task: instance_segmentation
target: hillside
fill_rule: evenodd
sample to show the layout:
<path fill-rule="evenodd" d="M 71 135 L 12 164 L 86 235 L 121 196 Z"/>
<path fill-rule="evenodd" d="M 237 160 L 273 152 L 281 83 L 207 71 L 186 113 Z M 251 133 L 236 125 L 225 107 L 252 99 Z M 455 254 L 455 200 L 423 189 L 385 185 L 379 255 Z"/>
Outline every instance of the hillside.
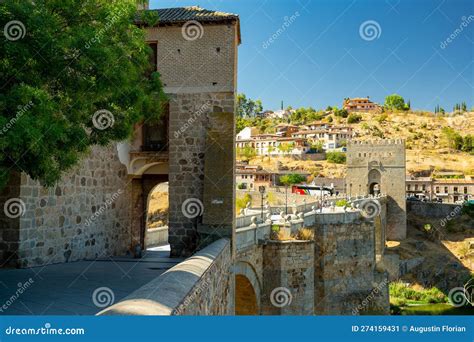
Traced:
<path fill-rule="evenodd" d="M 342 124 L 352 126 L 358 139 L 365 140 L 384 138 L 389 139 L 402 138 L 406 140 L 407 166 L 407 173 L 413 173 L 433 170 L 440 171 L 455 171 L 467 174 L 474 174 L 474 155 L 466 152 L 457 151 L 449 147 L 449 141 L 442 128 L 450 127 L 456 132 L 463 136 L 470 134 L 474 136 L 474 112 L 452 117 L 436 116 L 432 113 L 399 112 L 401 113 L 385 113 L 381 114 L 367 113 L 360 113 L 362 121 L 352 124 L 347 124 L 347 118 L 334 117 L 334 124 Z M 277 161 L 279 161 L 291 170 L 301 169 L 310 172 L 315 175 L 319 174 L 324 177 L 345 177 L 346 166 L 322 161 L 297 161 L 287 157 L 272 158 L 256 156 L 248 162 L 252 165 L 261 165 L 268 169 L 274 169 Z"/>

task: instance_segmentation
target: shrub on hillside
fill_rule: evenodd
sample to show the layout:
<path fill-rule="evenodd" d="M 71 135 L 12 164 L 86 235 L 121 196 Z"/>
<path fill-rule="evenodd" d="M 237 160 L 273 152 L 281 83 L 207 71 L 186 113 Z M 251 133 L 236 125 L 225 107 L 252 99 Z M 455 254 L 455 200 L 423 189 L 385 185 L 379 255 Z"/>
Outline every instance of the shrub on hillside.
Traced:
<path fill-rule="evenodd" d="M 350 124 L 354 123 L 358 123 L 362 120 L 362 116 L 359 114 L 351 114 L 348 116 L 347 123 Z"/>
<path fill-rule="evenodd" d="M 344 164 L 346 161 L 346 154 L 342 152 L 327 152 L 326 154 L 326 158 L 328 162 L 339 164 Z"/>

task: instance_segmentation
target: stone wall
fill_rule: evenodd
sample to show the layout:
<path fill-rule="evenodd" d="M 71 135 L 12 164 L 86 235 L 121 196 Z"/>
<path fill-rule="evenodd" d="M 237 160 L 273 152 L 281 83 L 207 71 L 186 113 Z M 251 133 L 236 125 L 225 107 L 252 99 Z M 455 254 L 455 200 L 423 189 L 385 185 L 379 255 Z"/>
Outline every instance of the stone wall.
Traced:
<path fill-rule="evenodd" d="M 180 94 L 170 95 L 169 150 L 169 238 L 172 256 L 189 256 L 196 250 L 221 237 L 232 237 L 232 231 L 234 215 L 234 160 L 233 142 L 234 136 L 234 117 L 225 113 L 234 113 L 234 93 L 201 93 L 199 94 Z M 231 147 L 227 148 L 225 142 L 215 141 L 210 141 L 208 133 L 217 128 L 221 129 L 221 133 L 231 137 L 230 143 Z M 203 221 L 203 217 L 214 211 L 210 206 L 219 206 L 219 221 L 210 220 L 211 225 Z M 205 158 L 212 155 L 213 148 L 224 149 L 220 158 Z M 192 203 L 199 209 L 199 215 L 188 212 Z M 219 191 L 215 197 L 212 184 Z M 223 120 L 215 119 L 218 115 L 225 116 Z M 198 226 L 201 230 L 199 240 L 198 236 Z M 206 181 L 211 185 L 205 189 Z M 204 171 L 211 168 L 212 173 Z M 218 196 L 224 192 L 226 196 Z M 208 207 L 210 212 L 205 213 Z"/>
<path fill-rule="evenodd" d="M 137 290 L 120 302 L 102 311 L 98 315 L 229 315 L 233 313 L 232 282 L 231 268 L 232 264 L 230 241 L 226 239 L 222 239 L 213 243 L 191 257 L 170 269 L 149 283 Z"/>
<path fill-rule="evenodd" d="M 449 204 L 441 203 L 419 202 L 407 201 L 407 208 L 408 214 L 412 213 L 418 216 L 423 217 L 442 219 L 449 217 L 452 219 L 461 214 L 462 209 L 462 205 Z"/>
<path fill-rule="evenodd" d="M 263 248 L 263 256 L 264 260 L 263 267 L 263 288 L 261 313 L 264 315 L 312 315 L 314 311 L 314 241 L 268 241 Z"/>
<path fill-rule="evenodd" d="M 379 292 L 384 293 L 389 282 L 380 285 L 377 279 L 375 248 L 375 232 L 374 223 L 361 219 L 351 223 L 315 225 L 315 242 L 314 271 L 315 287 L 314 303 L 316 314 L 354 314 L 354 310 L 359 312 L 369 311 L 380 302 L 372 300 L 363 305 L 365 299 L 377 288 L 382 288 Z M 383 309 L 388 310 L 388 300 Z"/>
<path fill-rule="evenodd" d="M 2 231 L 6 234 L 5 241 L 11 240 L 13 231 L 18 231 L 18 247 L 14 263 L 19 267 L 27 267 L 94 258 L 110 255 L 124 255 L 130 246 L 129 185 L 126 169 L 118 160 L 116 145 L 105 148 L 94 147 L 87 158 L 83 159 L 75 169 L 63 176 L 61 181 L 53 187 L 46 189 L 23 173 L 20 180 L 14 176 L 10 184 L 8 197 L 17 196 L 24 204 L 25 211 L 22 216 L 7 223 L 2 219 Z M 10 244 L 8 253 L 3 252 L 4 257 L 13 250 Z"/>
<path fill-rule="evenodd" d="M 373 184 L 379 184 L 381 193 L 387 194 L 387 239 L 392 240 L 402 240 L 406 238 L 406 197 L 405 192 L 406 170 L 406 165 L 405 142 L 402 140 L 375 140 L 373 141 L 352 141 L 348 142 L 347 159 L 347 168 L 346 187 L 348 192 L 352 195 L 364 195 L 369 193 L 370 189 Z"/>

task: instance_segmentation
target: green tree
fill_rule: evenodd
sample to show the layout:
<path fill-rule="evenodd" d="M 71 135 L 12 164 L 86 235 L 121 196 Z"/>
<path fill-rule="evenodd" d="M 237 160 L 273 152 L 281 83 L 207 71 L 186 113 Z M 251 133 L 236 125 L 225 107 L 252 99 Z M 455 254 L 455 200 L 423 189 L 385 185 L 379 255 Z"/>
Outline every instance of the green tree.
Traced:
<path fill-rule="evenodd" d="M 327 152 L 326 154 L 326 158 L 329 162 L 339 164 L 344 164 L 346 161 L 346 154 L 342 152 Z"/>
<path fill-rule="evenodd" d="M 362 120 L 362 116 L 359 114 L 352 113 L 348 116 L 347 121 L 348 124 L 358 123 Z"/>
<path fill-rule="evenodd" d="M 289 174 L 280 177 L 280 183 L 286 186 L 289 186 L 302 183 L 302 182 L 306 181 L 306 177 L 303 176 L 299 174 Z"/>
<path fill-rule="evenodd" d="M 338 117 L 347 118 L 349 114 L 347 110 L 345 109 L 339 109 L 336 107 L 333 108 L 334 115 Z"/>
<path fill-rule="evenodd" d="M 294 143 L 281 143 L 278 145 L 278 149 L 282 152 L 286 154 L 289 154 L 294 148 Z"/>
<path fill-rule="evenodd" d="M 106 145 L 112 141 L 120 141 L 130 137 L 134 124 L 143 120 L 153 121 L 159 119 L 161 106 L 165 100 L 158 72 L 152 71 L 149 59 L 152 51 L 145 42 L 145 32 L 134 23 L 137 18 L 137 0 L 103 0 L 87 1 L 65 0 L 61 1 L 41 0 L 30 1 L 10 0 L 0 2 L 0 25 L 3 29 L 9 23 L 17 21 L 17 32 L 12 31 L 0 39 L 0 77 L 2 84 L 0 101 L 0 189 L 6 184 L 11 171 L 22 171 L 47 186 L 51 186 L 60 179 L 62 174 L 73 167 L 93 145 Z M 150 24 L 156 23 L 157 18 L 150 14 L 142 14 L 140 19 Z"/>
<path fill-rule="evenodd" d="M 237 97 L 237 113 L 239 117 L 247 118 L 256 117 L 259 112 L 260 114 L 263 110 L 262 104 L 260 100 L 255 100 L 255 101 L 249 98 L 247 98 L 245 94 L 238 94 Z"/>
<path fill-rule="evenodd" d="M 408 109 L 402 96 L 401 96 L 397 94 L 393 94 L 386 97 L 384 107 L 389 110 L 406 110 Z"/>
<path fill-rule="evenodd" d="M 256 156 L 256 149 L 249 146 L 246 146 L 242 148 L 237 148 L 237 150 L 236 152 L 238 157 L 240 158 L 244 158 L 247 160 L 251 159 Z"/>

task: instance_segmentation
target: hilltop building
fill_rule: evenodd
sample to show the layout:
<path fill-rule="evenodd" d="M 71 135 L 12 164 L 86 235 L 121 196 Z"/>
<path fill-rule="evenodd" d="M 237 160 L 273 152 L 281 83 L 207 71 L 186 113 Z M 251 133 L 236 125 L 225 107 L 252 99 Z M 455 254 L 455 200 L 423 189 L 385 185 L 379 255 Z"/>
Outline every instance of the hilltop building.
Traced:
<path fill-rule="evenodd" d="M 368 112 L 377 111 L 381 110 L 381 106 L 371 101 L 370 101 L 369 97 L 365 97 L 367 98 L 348 98 L 344 99 L 343 104 L 343 108 L 350 112 Z"/>

